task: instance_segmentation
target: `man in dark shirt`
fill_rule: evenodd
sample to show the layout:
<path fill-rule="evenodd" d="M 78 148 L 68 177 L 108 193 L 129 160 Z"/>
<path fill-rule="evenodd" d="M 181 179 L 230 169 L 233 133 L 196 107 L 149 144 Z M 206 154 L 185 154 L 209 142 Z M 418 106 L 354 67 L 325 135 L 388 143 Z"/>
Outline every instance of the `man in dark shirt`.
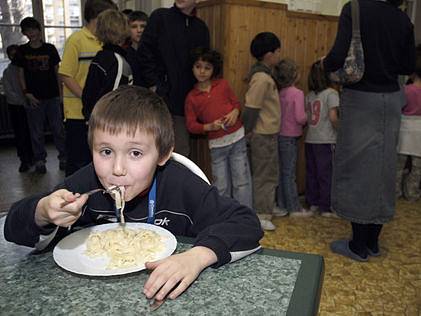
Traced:
<path fill-rule="evenodd" d="M 141 39 L 138 51 L 142 83 L 146 87 L 150 88 L 165 99 L 173 118 L 175 133 L 175 151 L 186 156 L 189 154 L 189 135 L 186 128 L 184 116 L 184 106 L 186 94 L 192 89 L 195 82 L 190 55 L 193 48 L 200 47 L 209 47 L 209 31 L 205 23 L 195 16 L 195 0 L 177 0 L 172 8 L 161 8 L 154 11 L 151 15 Z"/>
<path fill-rule="evenodd" d="M 21 21 L 20 25 L 22 33 L 29 39 L 29 42 L 19 47 L 20 53 L 20 58 L 15 62 L 19 69 L 19 80 L 28 104 L 26 108 L 31 137 L 35 166 L 37 172 L 42 174 L 46 173 L 45 163 L 47 154 L 45 148 L 44 123 L 46 118 L 47 119 L 54 138 L 55 145 L 59 153 L 58 157 L 60 162 L 59 166 L 60 170 L 65 170 L 65 139 L 60 106 L 60 89 L 57 77 L 58 66 L 60 58 L 54 45 L 42 42 L 41 33 L 41 27 L 38 21 L 30 16 Z"/>

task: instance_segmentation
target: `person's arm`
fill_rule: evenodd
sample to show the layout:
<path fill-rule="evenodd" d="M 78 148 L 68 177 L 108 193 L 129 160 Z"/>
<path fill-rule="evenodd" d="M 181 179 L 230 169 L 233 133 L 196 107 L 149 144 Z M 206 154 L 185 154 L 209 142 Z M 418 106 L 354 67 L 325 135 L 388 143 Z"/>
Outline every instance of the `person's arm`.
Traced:
<path fill-rule="evenodd" d="M 36 107 L 38 106 L 40 101 L 35 97 L 32 93 L 28 92 L 25 77 L 24 72 L 24 68 L 20 67 L 18 67 L 18 77 L 21 88 L 31 107 Z"/>
<path fill-rule="evenodd" d="M 69 76 L 62 74 L 59 73 L 61 80 L 66 87 L 71 91 L 73 95 L 79 98 L 82 98 L 82 89 L 75 79 Z"/>
<path fill-rule="evenodd" d="M 144 87 L 155 89 L 158 84 L 158 66 L 161 61 L 159 59 L 160 54 L 159 49 L 159 42 L 160 30 L 159 25 L 162 23 L 160 17 L 159 9 L 151 13 L 149 19 L 141 38 L 137 52 L 138 56 L 140 73 L 141 82 L 146 86 Z"/>
<path fill-rule="evenodd" d="M 264 236 L 258 218 L 252 210 L 240 204 L 233 199 L 220 196 L 216 188 L 207 184 L 199 177 L 190 175 L 185 177 L 181 176 L 177 177 L 177 182 L 172 185 L 182 189 L 182 195 L 190 197 L 185 206 L 190 211 L 193 224 L 188 235 L 197 235 L 193 248 L 183 253 L 172 256 L 154 263 L 146 263 L 146 268 L 154 270 L 144 286 L 144 294 L 149 298 L 163 299 L 168 294 L 169 298 L 174 299 L 184 291 L 197 277 L 204 268 L 211 266 L 216 268 L 241 258 L 259 249 L 259 240 Z M 178 286 L 169 294 L 170 290 L 178 284 Z"/>
<path fill-rule="evenodd" d="M 58 71 L 62 82 L 70 91 L 75 97 L 82 98 L 82 88 L 77 82 L 75 78 L 79 68 L 79 49 L 72 36 L 66 42 L 63 53 L 62 61 Z"/>
<path fill-rule="evenodd" d="M 327 106 L 329 110 L 328 114 L 330 122 L 336 130 L 338 127 L 338 114 L 339 100 L 339 96 L 337 92 L 332 89 L 330 93 L 328 94 L 327 99 Z"/>
<path fill-rule="evenodd" d="M 295 118 L 296 122 L 300 125 L 305 125 L 307 121 L 307 115 L 305 109 L 305 99 L 303 91 L 299 90 L 296 93 L 294 100 L 295 106 L 294 105 Z"/>
<path fill-rule="evenodd" d="M 336 129 L 338 128 L 338 108 L 336 107 L 329 109 L 329 119 L 333 127 Z"/>
<path fill-rule="evenodd" d="M 409 22 L 408 30 L 401 51 L 403 55 L 400 59 L 401 70 L 399 74 L 404 75 L 411 75 L 415 71 L 416 61 L 416 54 L 415 39 L 413 25 Z"/>
<path fill-rule="evenodd" d="M 224 80 L 223 83 L 225 86 L 224 92 L 226 95 L 231 104 L 234 108 L 233 110 L 224 116 L 223 120 L 223 124 L 226 126 L 231 126 L 235 125 L 239 116 L 241 110 L 241 106 L 240 102 L 226 80 Z"/>
<path fill-rule="evenodd" d="M 214 122 L 208 123 L 200 123 L 195 110 L 195 105 L 190 95 L 188 95 L 186 99 L 185 108 L 185 116 L 186 126 L 189 132 L 193 134 L 204 134 L 210 131 L 216 131 L 222 128 L 222 123 L 223 125 L 222 119 L 215 120 Z"/>
<path fill-rule="evenodd" d="M 89 69 L 87 77 L 84 88 L 82 92 L 82 112 L 86 120 L 89 120 L 91 114 L 96 103 L 104 93 L 107 82 L 107 74 L 96 57 L 91 63 Z"/>
<path fill-rule="evenodd" d="M 268 83 L 265 79 L 264 74 L 260 73 L 255 73 L 252 77 L 249 84 L 249 88 L 246 93 L 245 100 L 245 105 L 242 114 L 242 119 L 244 126 L 246 135 L 252 132 L 257 122 L 259 116 L 259 112 L 264 102 L 265 94 L 268 88 Z"/>
<path fill-rule="evenodd" d="M 335 71 L 339 69 L 344 65 L 345 59 L 347 56 L 351 41 L 352 35 L 352 27 L 351 8 L 350 3 L 345 4 L 340 15 L 339 19 L 338 28 L 335 41 L 333 46 L 330 51 L 322 61 L 322 65 L 327 72 L 331 72 Z"/>

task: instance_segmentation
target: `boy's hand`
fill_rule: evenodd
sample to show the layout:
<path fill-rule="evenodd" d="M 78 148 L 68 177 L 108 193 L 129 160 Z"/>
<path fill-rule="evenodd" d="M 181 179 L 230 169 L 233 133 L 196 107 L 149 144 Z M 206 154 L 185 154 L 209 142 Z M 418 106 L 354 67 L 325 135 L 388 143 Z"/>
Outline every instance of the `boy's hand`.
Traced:
<path fill-rule="evenodd" d="M 237 120 L 239 115 L 239 110 L 237 109 L 235 109 L 230 112 L 223 117 L 223 121 L 224 125 L 229 127 L 235 125 L 235 124 Z"/>
<path fill-rule="evenodd" d="M 64 189 L 60 189 L 43 198 L 38 202 L 35 213 L 35 223 L 40 227 L 52 224 L 63 227 L 70 227 L 80 216 L 82 207 L 88 199 L 88 195 L 81 195 L 78 193 L 74 194 Z"/>
<path fill-rule="evenodd" d="M 29 104 L 32 108 L 36 108 L 39 104 L 40 101 L 32 94 L 30 93 L 25 93 L 25 97 L 27 98 Z"/>
<path fill-rule="evenodd" d="M 153 271 L 145 284 L 143 293 L 150 299 L 163 300 L 167 295 L 171 299 L 175 299 L 189 287 L 203 270 L 217 261 L 216 255 L 211 249 L 201 246 L 197 246 L 183 253 L 173 255 L 165 259 L 146 263 L 146 268 Z"/>
<path fill-rule="evenodd" d="M 204 125 L 204 131 L 207 132 L 212 131 L 216 131 L 222 128 L 224 124 L 223 119 L 218 119 L 211 123 L 205 124 Z"/>

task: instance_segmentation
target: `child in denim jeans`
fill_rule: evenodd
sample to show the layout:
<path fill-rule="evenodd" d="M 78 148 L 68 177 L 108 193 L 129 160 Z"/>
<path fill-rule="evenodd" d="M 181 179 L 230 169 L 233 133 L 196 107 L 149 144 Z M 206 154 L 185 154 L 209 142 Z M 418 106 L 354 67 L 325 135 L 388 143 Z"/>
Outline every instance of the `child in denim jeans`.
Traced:
<path fill-rule="evenodd" d="M 279 178 L 277 192 L 277 201 L 278 209 L 274 209 L 274 215 L 282 216 L 288 214 L 291 216 L 303 217 L 312 216 L 314 212 L 308 211 L 301 206 L 298 197 L 296 181 L 296 167 L 298 148 L 298 141 L 303 132 L 303 127 L 307 121 L 304 102 L 304 92 L 294 86 L 299 79 L 299 75 L 296 63 L 290 59 L 282 59 L 274 69 L 274 77 L 278 86 L 280 99 L 281 117 L 280 132 L 278 136 L 279 170 Z"/>
<path fill-rule="evenodd" d="M 226 80 L 219 78 L 222 68 L 222 59 L 218 52 L 204 48 L 196 48 L 193 53 L 193 73 L 198 82 L 187 96 L 185 106 L 186 125 L 189 132 L 196 134 L 207 134 L 211 156 L 213 182 L 221 195 L 235 198 L 242 204 L 252 208 L 252 193 L 251 176 L 247 154 L 244 127 L 239 117 L 240 109 L 240 103 Z"/>

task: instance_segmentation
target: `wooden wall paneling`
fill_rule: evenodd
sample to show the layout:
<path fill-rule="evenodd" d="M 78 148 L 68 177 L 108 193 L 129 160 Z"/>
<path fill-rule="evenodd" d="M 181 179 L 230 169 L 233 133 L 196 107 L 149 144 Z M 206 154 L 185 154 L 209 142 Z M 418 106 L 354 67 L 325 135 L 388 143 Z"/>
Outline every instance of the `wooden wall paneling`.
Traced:
<path fill-rule="evenodd" d="M 224 78 L 228 80 L 240 101 L 244 103 L 244 98 L 247 88 L 247 83 L 245 79 L 251 66 L 255 61 L 250 54 L 249 47 L 252 39 L 258 32 L 271 31 L 278 35 L 281 40 L 281 55 L 295 60 L 299 66 L 300 76 L 298 87 L 307 93 L 307 77 L 312 63 L 325 55 L 332 45 L 336 35 L 338 18 L 313 14 L 287 11 L 287 5 L 251 0 L 209 0 L 198 4 L 198 14 L 208 25 L 211 35 L 211 45 L 224 55 Z M 195 152 L 192 157 L 206 173 L 209 177 L 210 171 L 210 157 L 206 142 L 201 137 L 195 145 Z M 304 192 L 305 180 L 304 142 L 300 141 L 297 177 L 298 188 L 300 193 Z"/>

